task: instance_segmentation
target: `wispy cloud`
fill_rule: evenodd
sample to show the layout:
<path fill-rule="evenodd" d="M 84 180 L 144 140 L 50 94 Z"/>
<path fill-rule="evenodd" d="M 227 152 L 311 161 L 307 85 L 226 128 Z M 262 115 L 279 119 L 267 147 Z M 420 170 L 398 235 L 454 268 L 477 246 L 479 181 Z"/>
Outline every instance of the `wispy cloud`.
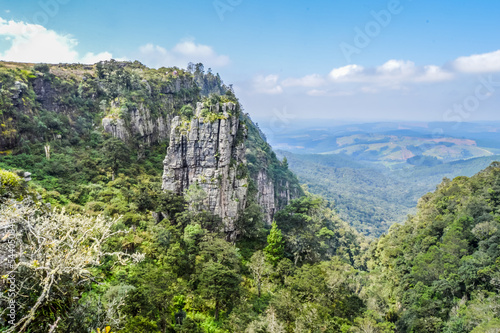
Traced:
<path fill-rule="evenodd" d="M 325 84 L 326 80 L 321 75 L 317 74 L 310 74 L 312 75 L 308 75 L 301 78 L 293 78 L 285 79 L 282 83 L 283 86 L 288 87 L 292 87 L 296 86 L 303 87 L 317 87 L 322 86 Z"/>
<path fill-rule="evenodd" d="M 96 54 L 92 53 L 80 54 L 75 50 L 79 42 L 70 35 L 63 35 L 36 24 L 31 24 L 21 21 L 6 20 L 0 17 L 0 36 L 3 36 L 11 43 L 8 49 L 0 52 L 0 59 L 8 61 L 27 62 L 40 63 L 38 62 L 51 63 L 92 63 L 103 60 L 108 60 L 112 58 L 112 54 L 108 52 L 103 52 Z"/>
<path fill-rule="evenodd" d="M 350 96 L 354 95 L 355 91 L 350 91 L 344 90 L 346 91 L 341 91 L 322 89 L 314 89 L 307 91 L 307 95 L 314 97 L 319 97 L 330 96 L 337 97 L 346 96 Z"/>
<path fill-rule="evenodd" d="M 454 74 L 445 70 L 442 68 L 438 66 L 433 65 L 423 66 L 423 73 L 414 79 L 415 82 L 433 82 L 448 81 L 453 79 L 454 78 Z"/>
<path fill-rule="evenodd" d="M 405 83 L 426 82 L 435 82 L 451 80 L 453 77 L 453 73 L 447 71 L 438 66 L 433 65 L 420 67 L 416 66 L 412 61 L 397 60 L 393 59 L 375 68 L 367 68 L 357 65 L 350 65 L 333 69 L 328 76 L 331 81 L 339 83 L 346 82 L 352 82 L 368 84 L 375 84 L 384 87 L 388 87 Z"/>
<path fill-rule="evenodd" d="M 269 75 L 267 76 L 259 75 L 253 78 L 253 88 L 256 93 L 268 94 L 272 95 L 281 94 L 283 90 L 282 86 L 278 83 L 279 79 L 279 75 Z"/>
<path fill-rule="evenodd" d="M 77 51 L 78 41 L 74 36 L 62 34 L 38 24 L 32 24 L 21 21 L 7 20 L 0 17 L 0 35 L 11 44 L 5 49 L 0 51 L 0 60 L 35 63 L 95 63 L 100 61 L 113 59 L 113 55 L 106 51 L 98 53 L 89 52 L 82 54 Z M 211 46 L 195 43 L 194 41 L 186 40 L 179 43 L 169 50 L 158 45 L 148 44 L 138 48 L 138 59 L 151 67 L 174 66 L 184 67 L 190 62 L 201 62 L 208 66 L 215 66 L 220 67 L 228 65 L 230 61 L 228 56 L 218 54 Z M 116 60 L 126 60 L 121 57 Z"/>
<path fill-rule="evenodd" d="M 279 81 L 279 76 L 272 74 L 267 76 L 261 75 L 254 79 L 255 91 L 265 94 L 280 94 L 291 88 L 295 92 L 301 88 L 309 88 L 302 91 L 309 96 L 350 96 L 356 93 L 374 94 L 388 90 L 404 90 L 409 91 L 411 86 L 451 81 L 459 79 L 461 75 L 467 74 L 490 73 L 500 72 L 500 50 L 493 52 L 462 57 L 456 59 L 442 66 L 434 65 L 419 66 L 409 60 L 391 59 L 378 66 L 368 68 L 358 64 L 351 64 L 346 66 L 334 68 L 326 75 L 312 74 L 297 78 L 286 78 Z"/>
<path fill-rule="evenodd" d="M 190 62 L 196 63 L 201 62 L 207 66 L 222 67 L 227 65 L 231 62 L 228 56 L 219 54 L 210 46 L 201 44 L 197 44 L 193 41 L 188 40 L 179 43 L 170 50 L 160 46 L 152 44 L 148 44 L 141 46 L 139 56 L 141 61 L 147 65 L 152 67 L 173 66 L 185 67 Z"/>

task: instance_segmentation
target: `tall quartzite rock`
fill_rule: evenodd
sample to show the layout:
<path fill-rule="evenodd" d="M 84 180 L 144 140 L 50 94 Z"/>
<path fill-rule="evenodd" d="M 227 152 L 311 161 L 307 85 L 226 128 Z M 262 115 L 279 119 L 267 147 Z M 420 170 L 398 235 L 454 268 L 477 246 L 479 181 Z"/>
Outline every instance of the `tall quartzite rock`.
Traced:
<path fill-rule="evenodd" d="M 198 184 L 207 194 L 204 204 L 207 209 L 222 218 L 225 232 L 233 239 L 238 233 L 236 222 L 240 215 L 244 210 L 249 199 L 249 182 L 253 182 L 257 190 L 256 201 L 262 209 L 266 223 L 271 224 L 275 211 L 281 209 L 292 199 L 301 195 L 300 190 L 290 192 L 288 182 L 272 180 L 265 162 L 253 176 L 240 170 L 246 170 L 248 148 L 245 142 L 247 138 L 247 126 L 241 123 L 237 105 L 232 103 L 218 104 L 209 107 L 209 116 L 202 116 L 204 108 L 203 103 L 198 103 L 194 117 L 190 120 L 182 120 L 180 116 L 174 118 L 171 125 L 170 142 L 164 162 L 163 189 L 182 194 L 193 184 Z"/>
<path fill-rule="evenodd" d="M 220 112 L 222 118 L 211 122 L 201 116 L 202 103 L 198 103 L 195 117 L 188 122 L 182 122 L 181 117 L 174 117 L 171 126 L 170 143 L 164 163 L 163 188 L 180 194 L 187 190 L 191 184 L 198 183 L 207 194 L 205 205 L 210 211 L 223 219 L 225 232 L 232 234 L 236 231 L 235 223 L 239 212 L 243 211 L 247 198 L 248 179 L 237 177 L 237 165 L 245 162 L 245 148 L 243 143 L 236 140 L 240 124 L 238 115 L 236 111 L 237 105 L 232 103 L 212 106 L 211 112 Z"/>

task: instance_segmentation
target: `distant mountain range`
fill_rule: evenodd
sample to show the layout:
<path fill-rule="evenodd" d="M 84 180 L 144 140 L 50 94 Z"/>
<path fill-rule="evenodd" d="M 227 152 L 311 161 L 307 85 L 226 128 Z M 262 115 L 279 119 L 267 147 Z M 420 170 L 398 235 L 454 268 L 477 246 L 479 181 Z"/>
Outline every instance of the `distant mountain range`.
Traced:
<path fill-rule="evenodd" d="M 299 176 L 300 181 L 308 186 L 310 192 L 322 195 L 334 203 L 339 214 L 364 234 L 377 236 L 386 231 L 394 223 L 403 222 L 408 214 L 412 213 L 418 199 L 426 193 L 434 190 L 444 177 L 471 176 L 485 168 L 494 161 L 500 160 L 500 124 L 466 123 L 459 124 L 443 123 L 374 123 L 355 125 L 351 124 L 332 127 L 316 127 L 298 128 L 273 136 L 269 141 L 278 149 L 277 153 L 280 158 L 286 157 L 290 168 Z"/>
<path fill-rule="evenodd" d="M 370 160 L 375 160 L 378 155 L 370 151 L 389 150 L 382 153 L 386 160 L 406 160 L 416 155 L 425 155 L 434 156 L 445 161 L 457 160 L 491 155 L 499 152 L 500 146 L 500 123 L 455 123 L 439 122 L 421 123 L 391 122 L 360 124 L 326 125 L 324 121 L 320 126 L 291 127 L 289 130 L 270 134 L 269 140 L 273 147 L 297 153 L 336 153 L 343 152 L 350 155 L 362 152 L 367 152 Z M 401 152 L 390 156 L 390 151 L 399 147 Z"/>

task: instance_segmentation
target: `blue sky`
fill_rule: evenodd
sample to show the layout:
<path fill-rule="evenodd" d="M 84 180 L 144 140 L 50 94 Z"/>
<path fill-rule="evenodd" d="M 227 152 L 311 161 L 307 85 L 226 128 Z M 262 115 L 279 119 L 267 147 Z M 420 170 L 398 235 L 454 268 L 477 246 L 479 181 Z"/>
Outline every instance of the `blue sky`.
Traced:
<path fill-rule="evenodd" d="M 152 67 L 175 65 L 185 67 L 189 61 L 201 61 L 221 74 L 226 83 L 233 83 L 246 111 L 261 122 L 285 116 L 291 119 L 312 118 L 365 121 L 378 120 L 428 120 L 449 121 L 500 120 L 500 78 L 500 2 L 493 0 L 484 1 L 377 0 L 281 1 L 239 0 L 183 0 L 143 1 L 7 0 L 0 12 L 0 58 L 6 60 L 40 62 L 92 62 L 109 58 L 140 61 Z"/>

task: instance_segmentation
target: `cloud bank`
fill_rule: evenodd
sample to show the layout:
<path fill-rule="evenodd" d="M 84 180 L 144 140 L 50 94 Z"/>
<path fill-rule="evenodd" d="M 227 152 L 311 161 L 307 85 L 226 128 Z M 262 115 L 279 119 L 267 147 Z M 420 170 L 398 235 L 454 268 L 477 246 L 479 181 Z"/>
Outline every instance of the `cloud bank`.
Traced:
<path fill-rule="evenodd" d="M 222 67 L 228 65 L 230 62 L 229 56 L 217 54 L 211 46 L 198 44 L 192 41 L 183 41 L 174 46 L 171 50 L 167 50 L 166 48 L 149 43 L 140 47 L 139 57 L 142 62 L 151 67 L 173 66 L 184 67 L 190 62 L 197 63 L 201 62 L 207 67 Z"/>
<path fill-rule="evenodd" d="M 271 74 L 266 76 L 261 75 L 254 78 L 253 84 L 255 93 L 272 94 L 281 94 L 292 88 L 302 88 L 304 93 L 310 96 L 350 96 L 356 93 L 367 93 L 371 94 L 389 90 L 406 90 L 411 86 L 444 82 L 457 80 L 461 75 L 479 74 L 500 72 L 500 50 L 494 52 L 460 57 L 442 66 L 432 65 L 418 66 L 410 60 L 404 60 L 392 59 L 378 66 L 370 68 L 355 64 L 334 68 L 327 74 L 310 74 L 297 78 L 286 78 L 280 81 L 277 75 Z"/>
<path fill-rule="evenodd" d="M 104 60 L 108 60 L 112 58 L 112 54 L 108 52 L 103 52 L 96 54 L 90 52 L 82 55 L 75 49 L 79 42 L 70 35 L 63 35 L 39 25 L 22 22 L 17 22 L 12 20 L 8 21 L 0 17 L 0 36 L 12 44 L 8 49 L 0 53 L 0 59 L 8 61 L 35 63 L 93 63 Z"/>
<path fill-rule="evenodd" d="M 70 35 L 64 34 L 48 29 L 41 25 L 28 23 L 22 21 L 6 20 L 0 17 L 0 38 L 4 38 L 10 45 L 7 49 L 0 51 L 0 60 L 8 61 L 34 63 L 81 63 L 90 64 L 114 58 L 118 60 L 124 60 L 128 57 L 115 57 L 110 52 L 104 51 L 96 54 L 91 52 L 83 54 L 77 52 L 78 40 Z M 228 56 L 219 54 L 210 46 L 196 43 L 190 39 L 179 43 L 170 50 L 156 44 L 147 44 L 138 48 L 136 58 L 150 67 L 175 66 L 184 67 L 190 62 L 196 63 L 201 62 L 207 66 L 222 67 L 227 65 L 231 62 Z"/>

